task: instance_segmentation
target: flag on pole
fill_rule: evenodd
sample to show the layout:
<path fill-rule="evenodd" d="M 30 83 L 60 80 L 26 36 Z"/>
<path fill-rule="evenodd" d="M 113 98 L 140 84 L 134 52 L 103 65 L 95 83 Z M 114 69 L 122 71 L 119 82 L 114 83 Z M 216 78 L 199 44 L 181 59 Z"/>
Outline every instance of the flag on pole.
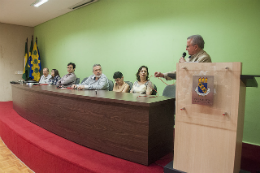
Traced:
<path fill-rule="evenodd" d="M 40 65 L 41 67 L 40 57 L 38 51 L 37 42 L 35 42 L 34 45 L 31 55 L 31 67 L 30 71 L 31 69 L 32 78 L 33 80 L 38 81 L 40 80 L 40 67 L 41 69 Z"/>
<path fill-rule="evenodd" d="M 31 44 L 29 54 L 28 64 L 30 68 L 29 73 L 29 77 L 27 78 L 32 79 L 33 79 L 32 72 L 32 68 L 31 70 L 32 66 L 32 58 L 33 44 L 33 35 L 32 37 Z"/>
<path fill-rule="evenodd" d="M 41 61 L 40 54 L 38 46 L 37 46 L 37 47 L 39 58 L 38 58 L 40 62 L 39 65 L 39 71 L 41 71 L 42 70 L 41 65 Z M 36 36 L 36 41 L 37 45 L 38 45 L 37 38 Z"/>
<path fill-rule="evenodd" d="M 25 48 L 24 61 L 24 65 L 23 74 L 22 78 L 25 80 L 27 80 L 29 76 L 30 65 L 29 67 L 28 63 L 28 38 L 25 44 Z"/>

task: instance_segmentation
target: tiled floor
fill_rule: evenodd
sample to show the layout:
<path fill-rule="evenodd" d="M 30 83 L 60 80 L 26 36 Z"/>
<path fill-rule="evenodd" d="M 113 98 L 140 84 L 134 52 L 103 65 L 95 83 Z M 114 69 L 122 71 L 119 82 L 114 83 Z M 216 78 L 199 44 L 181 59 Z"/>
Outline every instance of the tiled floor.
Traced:
<path fill-rule="evenodd" d="M 0 137 L 0 173 L 35 173 L 29 168 L 14 155 L 7 147 L 4 143 Z"/>

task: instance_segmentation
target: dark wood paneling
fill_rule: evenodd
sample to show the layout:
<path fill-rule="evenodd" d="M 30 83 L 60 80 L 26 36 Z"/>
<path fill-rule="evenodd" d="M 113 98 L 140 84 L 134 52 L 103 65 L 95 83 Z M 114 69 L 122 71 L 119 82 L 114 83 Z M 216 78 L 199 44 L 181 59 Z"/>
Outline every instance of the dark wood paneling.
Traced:
<path fill-rule="evenodd" d="M 118 93 L 107 91 L 98 91 L 98 93 L 92 90 L 88 91 L 68 90 L 57 89 L 52 86 L 34 86 L 30 88 L 24 85 L 13 85 L 13 102 L 14 108 L 21 116 L 43 128 L 60 136 L 77 143 L 99 151 L 141 164 L 147 165 L 157 160 L 172 150 L 173 130 L 174 99 L 163 97 L 149 98 L 127 93 Z"/>
<path fill-rule="evenodd" d="M 249 171 L 252 173 L 260 173 L 260 146 L 244 143 L 242 145 L 241 169 Z"/>

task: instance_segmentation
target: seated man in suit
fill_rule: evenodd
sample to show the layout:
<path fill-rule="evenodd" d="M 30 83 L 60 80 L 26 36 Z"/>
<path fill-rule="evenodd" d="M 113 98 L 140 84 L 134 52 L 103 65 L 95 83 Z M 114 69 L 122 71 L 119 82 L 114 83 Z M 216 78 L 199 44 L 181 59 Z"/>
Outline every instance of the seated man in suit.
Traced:
<path fill-rule="evenodd" d="M 182 56 L 179 60 L 179 63 L 191 62 L 204 63 L 204 62 L 207 63 L 211 62 L 211 59 L 207 52 L 202 49 L 204 49 L 204 45 L 205 43 L 201 35 L 193 35 L 187 38 L 187 44 L 186 49 L 190 55 L 186 62 L 186 60 Z M 167 73 L 155 72 L 154 75 L 156 77 L 162 77 L 166 79 L 167 80 L 172 80 L 171 76 L 177 72 L 175 71 Z"/>
<path fill-rule="evenodd" d="M 87 80 L 82 83 L 78 85 L 72 85 L 72 88 L 84 89 L 97 90 L 107 90 L 109 89 L 109 85 L 107 77 L 103 74 L 102 73 L 102 69 L 100 64 L 94 64 L 93 69 L 93 75 L 89 76 Z"/>
<path fill-rule="evenodd" d="M 75 84 L 76 78 L 76 76 L 74 72 L 76 67 L 76 65 L 74 63 L 70 62 L 67 66 L 67 68 L 68 74 L 67 74 L 60 79 L 56 84 L 56 86 L 63 86 L 67 87 L 73 84 Z"/>
<path fill-rule="evenodd" d="M 49 69 L 48 68 L 44 68 L 43 70 L 43 74 L 40 79 L 39 83 L 42 84 L 49 84 L 49 79 L 52 77 L 49 73 Z"/>

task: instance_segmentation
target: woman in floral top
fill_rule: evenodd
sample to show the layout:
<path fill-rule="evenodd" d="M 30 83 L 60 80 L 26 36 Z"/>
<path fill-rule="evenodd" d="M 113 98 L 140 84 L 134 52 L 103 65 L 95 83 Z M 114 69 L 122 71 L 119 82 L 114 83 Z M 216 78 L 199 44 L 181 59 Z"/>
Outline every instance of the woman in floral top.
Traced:
<path fill-rule="evenodd" d="M 154 87 L 151 81 L 147 80 L 149 79 L 149 75 L 148 68 L 147 66 L 141 66 L 138 70 L 137 74 L 136 72 L 137 81 L 135 81 L 131 90 L 130 93 L 138 93 L 142 94 L 151 95 L 152 93 L 152 91 Z"/>
<path fill-rule="evenodd" d="M 52 68 L 51 75 L 52 76 L 49 80 L 49 84 L 54 85 L 56 85 L 57 81 L 61 79 L 58 71 L 59 70 L 53 69 Z"/>

